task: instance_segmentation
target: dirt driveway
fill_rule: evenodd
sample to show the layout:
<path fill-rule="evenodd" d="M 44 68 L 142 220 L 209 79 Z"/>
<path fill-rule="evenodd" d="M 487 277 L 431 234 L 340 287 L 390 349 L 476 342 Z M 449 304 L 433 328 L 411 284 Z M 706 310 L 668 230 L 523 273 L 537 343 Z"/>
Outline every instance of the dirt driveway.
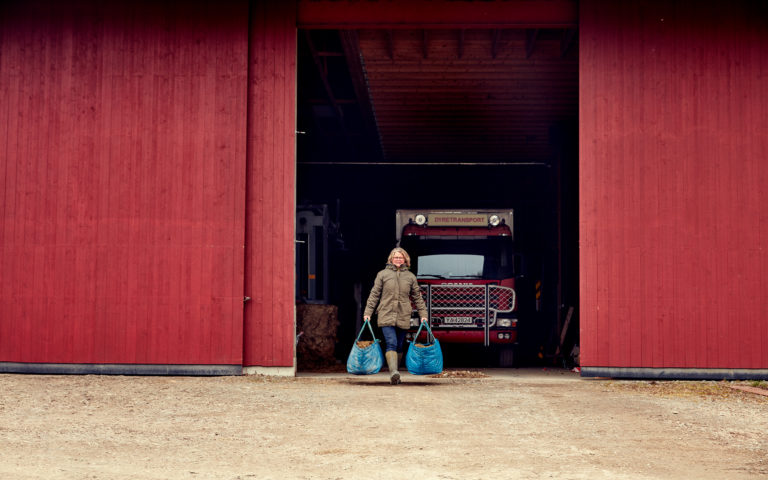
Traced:
<path fill-rule="evenodd" d="M 240 377 L 236 378 L 0 375 L 0 479 L 444 479 L 747 479 L 768 477 L 768 397 L 733 390 L 721 382 L 627 382 L 585 379 L 565 370 L 484 370 L 473 378 L 434 378 L 405 375 L 402 386 L 388 386 L 385 375 L 354 377 L 343 374 L 302 375 L 295 378 Z"/>

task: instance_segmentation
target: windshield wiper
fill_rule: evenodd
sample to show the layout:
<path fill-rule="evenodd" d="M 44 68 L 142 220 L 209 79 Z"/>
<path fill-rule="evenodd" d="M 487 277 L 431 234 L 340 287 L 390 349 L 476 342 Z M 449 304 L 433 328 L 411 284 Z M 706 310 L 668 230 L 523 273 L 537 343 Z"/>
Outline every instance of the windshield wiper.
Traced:
<path fill-rule="evenodd" d="M 436 274 L 420 274 L 419 273 L 418 278 L 430 277 L 440 279 L 445 279 L 446 277 Z"/>

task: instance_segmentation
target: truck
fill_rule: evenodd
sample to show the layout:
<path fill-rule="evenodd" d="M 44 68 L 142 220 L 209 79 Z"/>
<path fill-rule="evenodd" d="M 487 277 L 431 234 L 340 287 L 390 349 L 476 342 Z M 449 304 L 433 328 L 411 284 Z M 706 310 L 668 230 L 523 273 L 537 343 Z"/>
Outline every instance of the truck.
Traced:
<path fill-rule="evenodd" d="M 411 259 L 411 269 L 417 277 L 427 308 L 429 321 L 434 335 L 443 345 L 452 344 L 482 345 L 495 355 L 499 366 L 508 367 L 514 365 L 518 341 L 519 303 L 518 287 L 522 279 L 523 256 L 515 250 L 513 209 L 434 210 L 402 209 L 396 211 L 396 230 L 397 244 L 408 252 Z M 410 340 L 420 321 L 414 308 L 409 335 Z"/>

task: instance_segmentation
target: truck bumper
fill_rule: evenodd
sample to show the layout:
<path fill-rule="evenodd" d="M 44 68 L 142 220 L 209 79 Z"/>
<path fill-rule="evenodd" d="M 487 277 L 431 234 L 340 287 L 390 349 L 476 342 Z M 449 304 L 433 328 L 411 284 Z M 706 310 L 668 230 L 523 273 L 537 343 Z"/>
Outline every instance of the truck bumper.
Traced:
<path fill-rule="evenodd" d="M 443 344 L 477 344 L 482 345 L 484 342 L 484 330 L 445 330 L 433 329 L 432 331 L 435 337 Z M 491 329 L 489 337 L 489 343 L 493 345 L 498 344 L 508 345 L 517 343 L 517 330 L 501 330 Z M 409 339 L 415 332 L 415 330 L 410 332 Z M 502 334 L 503 338 L 498 337 Z"/>

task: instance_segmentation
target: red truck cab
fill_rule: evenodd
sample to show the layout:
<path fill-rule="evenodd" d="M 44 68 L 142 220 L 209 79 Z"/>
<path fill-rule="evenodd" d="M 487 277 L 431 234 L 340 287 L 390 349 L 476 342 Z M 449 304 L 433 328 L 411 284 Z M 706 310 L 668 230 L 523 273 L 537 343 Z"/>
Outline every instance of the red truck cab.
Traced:
<path fill-rule="evenodd" d="M 499 366 L 511 366 L 514 358 L 514 347 L 517 343 L 518 303 L 516 284 L 520 268 L 520 256 L 515 253 L 513 229 L 513 210 L 397 210 L 397 243 L 408 252 L 411 258 L 411 269 L 417 277 L 427 306 L 429 320 L 434 334 L 443 344 L 473 344 L 496 348 L 499 352 Z M 418 314 L 414 311 L 411 324 L 418 326 Z"/>

